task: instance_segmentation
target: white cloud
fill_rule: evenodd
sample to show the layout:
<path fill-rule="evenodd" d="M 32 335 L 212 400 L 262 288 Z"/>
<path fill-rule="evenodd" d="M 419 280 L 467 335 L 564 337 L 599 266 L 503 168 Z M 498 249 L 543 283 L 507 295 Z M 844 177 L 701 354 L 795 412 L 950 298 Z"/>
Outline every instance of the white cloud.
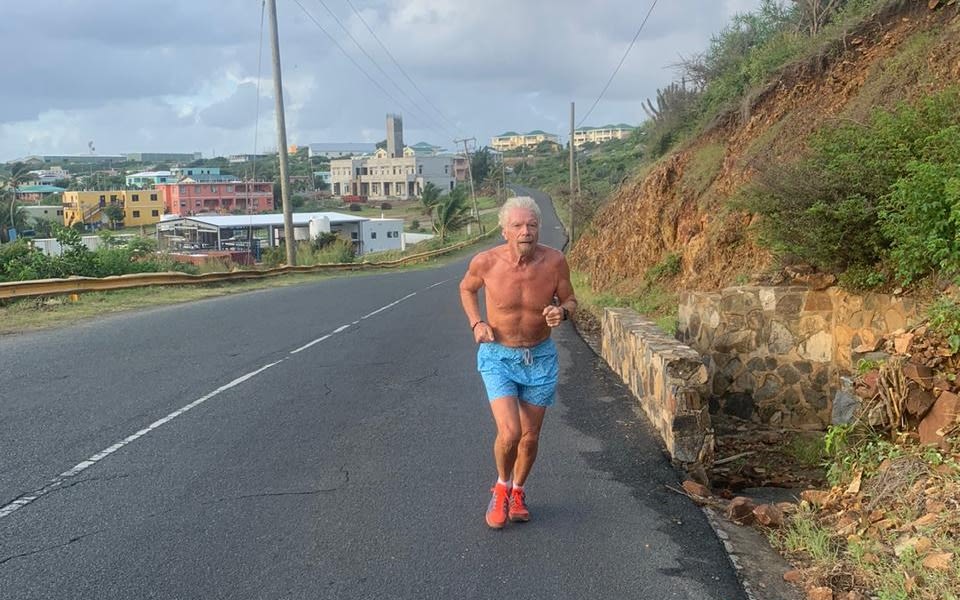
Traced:
<path fill-rule="evenodd" d="M 588 5 L 579 0 L 488 0 L 482 3 L 457 0 L 351 0 L 410 76 L 455 125 L 442 120 L 396 68 L 344 0 L 326 0 L 329 6 L 390 76 L 385 78 L 361 53 L 317 3 L 302 3 L 370 76 L 364 76 L 292 2 L 280 2 L 280 27 L 288 133 L 291 143 L 322 141 L 375 141 L 383 138 L 385 112 L 403 113 L 406 140 L 429 141 L 450 147 L 453 136 L 476 136 L 482 143 L 503 130 L 549 129 L 561 133 L 567 128 L 569 101 L 576 101 L 580 115 L 591 105 L 635 33 L 649 6 L 649 1 L 613 0 Z M 0 161 L 31 153 L 83 153 L 90 138 L 95 140 L 99 152 L 158 151 L 248 152 L 253 150 L 260 6 L 248 0 L 169 0 L 162 9 L 144 0 L 35 0 L 28 5 L 11 5 L 0 24 L 0 54 L 17 58 L 0 62 L 0 85 Z M 639 103 L 674 78 L 669 64 L 705 46 L 732 14 L 755 8 L 760 0 L 675 0 L 659 3 L 618 76 L 587 124 L 641 121 L 644 117 Z M 275 146 L 269 48 L 262 49 L 259 145 Z M 28 26 L 38 13 L 45 16 L 44 27 Z"/>

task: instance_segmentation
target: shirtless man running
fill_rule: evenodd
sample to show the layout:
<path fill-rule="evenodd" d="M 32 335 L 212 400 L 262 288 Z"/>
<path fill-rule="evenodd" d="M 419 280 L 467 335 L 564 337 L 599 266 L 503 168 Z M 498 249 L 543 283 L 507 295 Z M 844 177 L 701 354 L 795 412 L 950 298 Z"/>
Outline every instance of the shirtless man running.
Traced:
<path fill-rule="evenodd" d="M 553 404 L 558 374 L 557 350 L 550 337 L 551 329 L 570 317 L 577 306 L 566 260 L 560 251 L 538 244 L 541 215 L 539 207 L 531 197 L 516 197 L 508 200 L 500 210 L 499 217 L 505 244 L 480 253 L 474 257 L 460 286 L 461 302 L 478 345 L 478 370 L 483 378 L 497 431 L 494 454 L 498 476 L 486 514 L 486 523 L 493 529 L 503 528 L 507 521 L 528 521 L 530 517 L 523 487 L 536 458 L 541 427 L 547 407 Z M 485 294 L 487 319 L 481 315 L 478 294 L 482 288 Z"/>

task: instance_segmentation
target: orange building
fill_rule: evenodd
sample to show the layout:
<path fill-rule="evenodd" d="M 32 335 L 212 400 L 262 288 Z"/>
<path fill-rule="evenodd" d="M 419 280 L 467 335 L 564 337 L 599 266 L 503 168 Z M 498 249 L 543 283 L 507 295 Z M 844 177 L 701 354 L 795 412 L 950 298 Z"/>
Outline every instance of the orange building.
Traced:
<path fill-rule="evenodd" d="M 157 184 L 155 189 L 164 191 L 165 213 L 185 216 L 199 214 L 232 214 L 263 213 L 273 211 L 273 184 L 269 182 L 248 182 L 235 181 L 231 182 L 196 183 L 183 182 L 172 184 Z"/>

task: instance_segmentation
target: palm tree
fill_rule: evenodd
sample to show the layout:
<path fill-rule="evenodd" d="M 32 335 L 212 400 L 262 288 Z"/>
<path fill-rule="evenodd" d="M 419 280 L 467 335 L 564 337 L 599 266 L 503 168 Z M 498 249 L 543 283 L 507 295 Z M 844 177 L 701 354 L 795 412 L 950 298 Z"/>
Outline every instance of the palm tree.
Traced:
<path fill-rule="evenodd" d="M 463 187 L 458 187 L 439 200 L 435 206 L 435 214 L 433 220 L 434 231 L 440 238 L 442 244 L 448 233 L 459 230 L 473 220 L 467 200 L 467 195 Z"/>
<path fill-rule="evenodd" d="M 10 227 L 16 228 L 19 224 L 21 228 L 25 227 L 25 220 L 24 211 L 15 211 L 16 196 L 16 192 L 22 183 L 28 179 L 29 167 L 26 163 L 18 162 L 10 165 L 10 174 L 5 178 L 0 186 L 0 192 L 6 193 L 9 197 L 9 209 L 3 219 L 0 219 L 0 223 L 6 222 L 6 226 L 0 232 L 9 240 L 9 233 L 6 228 Z"/>
<path fill-rule="evenodd" d="M 420 200 L 423 208 L 423 215 L 432 215 L 434 209 L 439 201 L 441 194 L 440 188 L 430 181 L 422 189 Z"/>

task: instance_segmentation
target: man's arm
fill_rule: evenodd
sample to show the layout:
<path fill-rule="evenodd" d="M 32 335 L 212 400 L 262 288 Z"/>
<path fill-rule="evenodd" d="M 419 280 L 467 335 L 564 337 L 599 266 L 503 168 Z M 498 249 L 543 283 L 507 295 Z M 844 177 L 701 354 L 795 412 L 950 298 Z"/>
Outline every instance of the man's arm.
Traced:
<path fill-rule="evenodd" d="M 460 284 L 460 294 L 462 306 L 477 343 L 494 341 L 493 332 L 489 325 L 484 321 L 480 311 L 478 295 L 479 291 L 484 285 L 483 275 L 486 270 L 487 257 L 482 253 L 476 256 L 471 260 L 467 272 Z"/>
<path fill-rule="evenodd" d="M 551 305 L 544 308 L 543 314 L 549 327 L 557 327 L 565 318 L 570 319 L 575 312 L 578 305 L 570 278 L 569 266 L 564 256 L 560 253 L 557 266 L 557 286 L 555 294 L 558 301 L 558 306 Z"/>

